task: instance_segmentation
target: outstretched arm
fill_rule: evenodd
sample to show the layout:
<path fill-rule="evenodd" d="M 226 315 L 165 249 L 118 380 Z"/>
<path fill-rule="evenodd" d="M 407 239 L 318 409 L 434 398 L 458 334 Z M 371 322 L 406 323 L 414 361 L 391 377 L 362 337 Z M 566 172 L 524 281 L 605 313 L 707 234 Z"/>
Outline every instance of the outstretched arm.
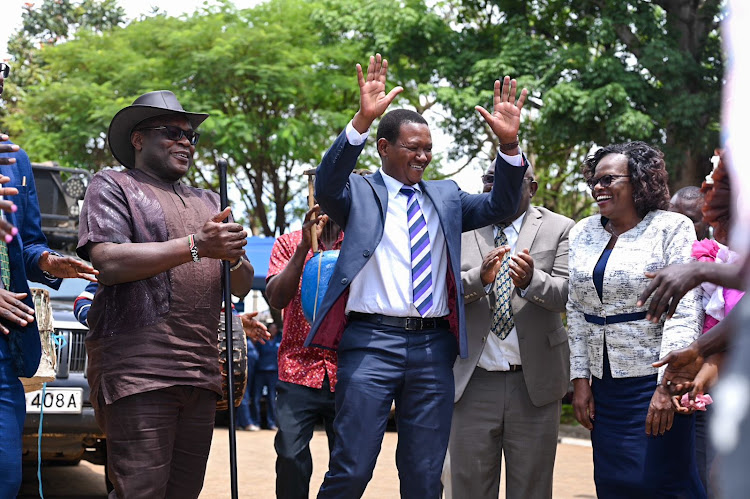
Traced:
<path fill-rule="evenodd" d="M 521 162 L 521 166 L 509 165 L 499 155 L 495 162 L 495 179 L 489 198 L 486 194 L 472 195 L 462 194 L 462 230 L 467 231 L 499 222 L 516 212 L 520 199 L 520 190 L 527 164 L 525 160 Z M 506 76 L 501 84 L 499 80 L 494 83 L 493 113 L 489 112 L 480 106 L 474 108 L 481 114 L 500 142 L 500 149 L 505 155 L 514 156 L 520 153 L 517 137 L 520 124 L 521 113 L 528 91 L 524 88 L 516 101 L 517 83 Z"/>
<path fill-rule="evenodd" d="M 741 265 L 711 262 L 692 261 L 686 263 L 667 266 L 657 272 L 650 272 L 645 275 L 653 280 L 639 298 L 637 306 L 641 306 L 648 300 L 649 296 L 653 296 L 647 312 L 647 319 L 655 323 L 659 321 L 662 314 L 667 313 L 667 320 L 674 315 L 678 304 L 687 292 L 704 282 L 710 282 L 731 289 L 742 289 Z"/>
<path fill-rule="evenodd" d="M 332 146 L 326 153 L 316 171 L 315 184 L 315 195 L 318 202 L 325 212 L 342 228 L 346 227 L 351 200 L 349 192 L 348 177 L 356 166 L 357 159 L 363 148 L 366 136 L 355 142 L 350 141 L 348 134 L 350 126 L 347 126 L 347 131 L 341 133 Z M 355 137 L 366 134 L 375 119 L 380 117 L 403 88 L 395 87 L 387 95 L 385 92 L 388 62 L 379 55 L 371 56 L 366 76 L 363 72 L 361 65 L 356 65 L 358 82 L 360 93 L 360 106 L 351 123 Z"/>
<path fill-rule="evenodd" d="M 670 352 L 652 366 L 657 367 L 667 366 L 662 383 L 670 388 L 671 394 L 681 394 L 692 388 L 692 382 L 702 365 L 704 359 L 716 354 L 726 351 L 736 328 L 736 319 L 739 314 L 740 306 L 746 299 L 744 295 L 738 304 L 733 308 L 725 318 L 710 330 L 701 336 L 687 347 Z"/>

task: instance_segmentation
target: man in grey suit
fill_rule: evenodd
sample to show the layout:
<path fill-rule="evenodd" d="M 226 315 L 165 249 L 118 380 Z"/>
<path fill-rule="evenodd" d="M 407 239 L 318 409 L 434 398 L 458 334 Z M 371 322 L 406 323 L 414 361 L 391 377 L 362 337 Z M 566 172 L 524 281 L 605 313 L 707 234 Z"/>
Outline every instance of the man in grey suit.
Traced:
<path fill-rule="evenodd" d="M 463 280 L 469 357 L 457 359 L 454 366 L 455 402 L 448 454 L 444 476 L 446 496 L 455 498 L 494 499 L 498 497 L 502 454 L 506 463 L 506 498 L 551 498 L 553 473 L 562 399 L 567 390 L 569 377 L 569 347 L 561 316 L 565 309 L 568 293 L 568 234 L 575 222 L 544 208 L 531 206 L 530 201 L 538 189 L 533 170 L 529 165 L 521 187 L 521 201 L 518 211 L 500 224 L 488 226 L 463 234 L 461 272 Z M 491 167 L 483 177 L 485 188 L 492 186 L 494 171 Z"/>

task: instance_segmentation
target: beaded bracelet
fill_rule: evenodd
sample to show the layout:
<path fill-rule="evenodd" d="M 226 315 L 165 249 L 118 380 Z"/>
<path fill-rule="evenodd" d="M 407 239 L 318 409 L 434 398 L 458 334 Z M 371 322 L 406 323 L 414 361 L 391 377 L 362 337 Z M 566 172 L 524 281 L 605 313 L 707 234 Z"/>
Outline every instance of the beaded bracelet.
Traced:
<path fill-rule="evenodd" d="M 198 253 L 198 249 L 196 244 L 195 241 L 195 234 L 191 234 L 188 236 L 188 240 L 190 251 L 191 257 L 194 262 L 198 262 L 200 261 L 200 257 Z"/>

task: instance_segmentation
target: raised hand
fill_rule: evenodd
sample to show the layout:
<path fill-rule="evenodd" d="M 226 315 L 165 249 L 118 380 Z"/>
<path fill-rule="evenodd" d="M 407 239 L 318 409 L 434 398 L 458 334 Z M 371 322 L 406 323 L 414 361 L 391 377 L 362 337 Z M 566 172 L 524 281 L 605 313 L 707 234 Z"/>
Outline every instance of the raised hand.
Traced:
<path fill-rule="evenodd" d="M 356 64 L 358 81 L 360 92 L 360 107 L 353 120 L 353 126 L 361 134 L 367 131 L 374 120 L 381 116 L 398 94 L 402 92 L 403 88 L 399 86 L 395 87 L 387 94 L 385 93 L 388 62 L 379 54 L 370 57 L 366 77 L 360 64 Z"/>
<path fill-rule="evenodd" d="M 81 278 L 93 282 L 97 282 L 96 276 L 100 273 L 89 265 L 81 260 L 68 256 L 55 255 L 45 250 L 41 255 L 38 261 L 39 268 L 44 271 L 58 278 Z"/>
<path fill-rule="evenodd" d="M 502 90 L 500 81 L 496 80 L 494 84 L 493 113 L 491 113 L 480 106 L 474 107 L 483 117 L 499 140 L 501 144 L 508 144 L 517 141 L 517 137 L 520 126 L 520 122 L 521 110 L 525 102 L 528 92 L 526 88 L 522 89 L 520 97 L 516 101 L 517 85 L 516 80 L 505 75 L 502 85 Z"/>

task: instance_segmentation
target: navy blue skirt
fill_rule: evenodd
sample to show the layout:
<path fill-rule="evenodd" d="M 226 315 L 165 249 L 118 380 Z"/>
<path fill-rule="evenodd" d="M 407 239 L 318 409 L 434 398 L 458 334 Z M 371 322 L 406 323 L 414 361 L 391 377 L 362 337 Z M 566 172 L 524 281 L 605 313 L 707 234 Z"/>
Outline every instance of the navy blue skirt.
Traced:
<path fill-rule="evenodd" d="M 645 431 L 645 423 L 650 401 L 656 387 L 657 375 L 632 378 L 612 378 L 605 348 L 603 379 L 592 378 L 592 389 L 595 406 L 595 421 L 591 435 L 592 439 L 595 483 L 598 498 L 706 498 L 695 460 L 695 417 L 675 414 L 673 427 L 662 436 L 648 436 Z"/>

